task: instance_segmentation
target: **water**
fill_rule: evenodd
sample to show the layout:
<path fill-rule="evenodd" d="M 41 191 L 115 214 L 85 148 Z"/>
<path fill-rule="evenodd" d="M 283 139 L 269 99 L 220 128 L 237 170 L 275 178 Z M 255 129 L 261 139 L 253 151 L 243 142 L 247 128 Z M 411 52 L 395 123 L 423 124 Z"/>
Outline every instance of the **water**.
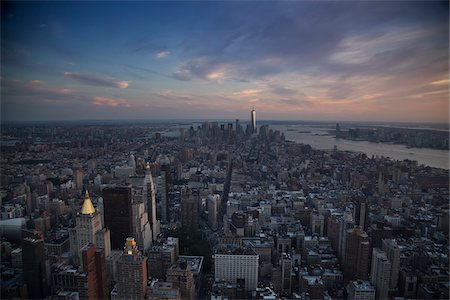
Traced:
<path fill-rule="evenodd" d="M 415 160 L 420 164 L 438 168 L 449 169 L 449 151 L 445 150 L 441 150 L 424 148 L 408 148 L 404 145 L 380 143 L 373 143 L 365 141 L 354 141 L 341 139 L 337 139 L 333 136 L 327 135 L 327 128 L 303 125 L 270 125 L 270 129 L 279 130 L 285 134 L 286 140 L 288 140 L 311 145 L 313 148 L 327 150 L 333 149 L 335 144 L 339 150 L 344 150 L 358 152 L 362 152 L 369 156 L 380 156 L 389 157 L 396 160 L 402 160 L 406 159 Z"/>

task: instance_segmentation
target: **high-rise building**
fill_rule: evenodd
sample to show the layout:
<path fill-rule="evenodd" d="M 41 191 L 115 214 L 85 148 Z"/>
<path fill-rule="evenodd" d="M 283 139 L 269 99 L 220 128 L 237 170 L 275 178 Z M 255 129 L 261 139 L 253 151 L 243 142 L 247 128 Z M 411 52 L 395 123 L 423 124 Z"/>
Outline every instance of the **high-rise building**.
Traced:
<path fill-rule="evenodd" d="M 139 249 L 145 251 L 149 249 L 151 245 L 152 241 L 152 233 L 149 221 L 147 212 L 145 211 L 145 207 L 144 203 L 140 202 L 136 202 L 132 204 L 133 224 L 134 234 Z"/>
<path fill-rule="evenodd" d="M 388 297 L 390 279 L 391 265 L 387 257 L 385 252 L 382 251 L 378 248 L 374 248 L 372 252 L 372 260 L 371 267 L 370 282 L 375 286 L 376 290 L 376 299 L 387 299 Z"/>
<path fill-rule="evenodd" d="M 245 282 L 245 290 L 250 291 L 255 290 L 258 284 L 259 256 L 250 248 L 238 248 L 233 250 L 223 249 L 219 249 L 214 256 L 215 280 L 218 281 L 228 281 L 233 284 L 237 284 L 238 279 L 243 279 Z"/>
<path fill-rule="evenodd" d="M 71 251 L 77 263 L 79 259 L 81 248 L 91 243 L 95 244 L 97 248 L 104 249 L 106 257 L 110 253 L 111 249 L 110 235 L 110 231 L 102 226 L 101 215 L 94 207 L 90 198 L 88 191 L 85 192 L 85 199 L 81 211 L 76 218 L 76 224 L 75 231 L 71 231 L 70 235 L 75 235 L 70 238 L 71 244 Z"/>
<path fill-rule="evenodd" d="M 76 188 L 78 191 L 82 191 L 83 185 L 83 171 L 79 169 L 77 169 L 74 173 L 74 179 L 76 187 Z"/>
<path fill-rule="evenodd" d="M 136 172 L 136 160 L 134 155 L 132 154 L 130 154 L 129 161 L 129 165 L 132 169 L 133 170 L 133 174 L 137 173 Z"/>
<path fill-rule="evenodd" d="M 194 231 L 198 229 L 198 201 L 197 196 L 193 195 L 190 191 L 183 191 L 181 197 L 181 216 L 182 228 L 189 230 L 193 230 Z"/>
<path fill-rule="evenodd" d="M 176 287 L 178 287 L 181 295 L 182 299 L 195 299 L 195 286 L 193 274 L 190 270 L 189 266 L 185 261 L 172 265 L 167 271 L 167 282 L 171 283 Z"/>
<path fill-rule="evenodd" d="M 358 281 L 351 281 L 347 286 L 348 299 L 351 300 L 374 300 L 375 298 L 375 287 L 368 281 L 356 280 Z"/>
<path fill-rule="evenodd" d="M 257 133 L 256 120 L 256 112 L 253 107 L 251 111 L 251 125 L 252 133 Z"/>
<path fill-rule="evenodd" d="M 95 244 L 89 244 L 84 246 L 81 250 L 83 276 L 79 277 L 79 291 L 81 299 L 108 299 L 108 293 L 106 275 L 106 270 L 105 253 L 103 249 L 96 249 Z"/>
<path fill-rule="evenodd" d="M 145 299 L 147 288 L 147 274 L 146 257 L 142 255 L 137 248 L 134 238 L 128 237 L 126 241 L 123 253 L 117 264 L 117 270 L 118 274 L 117 279 L 117 299 Z"/>
<path fill-rule="evenodd" d="M 152 239 L 155 240 L 160 232 L 160 223 L 157 219 L 156 202 L 156 189 L 152 177 L 150 169 L 150 165 L 151 164 L 147 163 L 146 170 L 143 187 L 143 199 L 148 216 L 153 237 Z"/>
<path fill-rule="evenodd" d="M 25 298 L 41 299 L 48 296 L 50 280 L 48 275 L 50 271 L 48 262 L 45 251 L 44 241 L 41 235 L 27 231 L 22 241 L 22 252 L 23 274 L 23 281 L 27 288 L 28 297 Z"/>
<path fill-rule="evenodd" d="M 207 199 L 208 217 L 208 223 L 210 227 L 215 232 L 218 228 L 218 216 L 220 204 L 220 195 L 214 194 L 216 195 L 209 195 Z"/>
<path fill-rule="evenodd" d="M 369 270 L 370 245 L 369 238 L 367 234 L 358 226 L 354 228 L 347 230 L 346 236 L 345 247 L 345 252 L 343 263 L 343 267 L 344 277 L 351 280 L 354 279 L 359 279 L 368 280 Z"/>
<path fill-rule="evenodd" d="M 291 292 L 292 282 L 292 260 L 290 255 L 285 253 L 283 253 L 283 254 L 280 261 L 281 267 L 281 284 L 282 282 L 281 288 L 282 292 L 286 293 L 290 293 Z"/>
<path fill-rule="evenodd" d="M 104 213 L 105 227 L 110 230 L 111 242 L 111 249 L 118 249 L 122 248 L 123 242 L 127 237 L 132 236 L 133 232 L 132 201 L 132 187 L 108 187 L 103 190 L 103 197 Z"/>
<path fill-rule="evenodd" d="M 311 219 L 311 231 L 314 235 L 314 233 L 321 235 L 319 236 L 322 236 L 324 235 L 324 223 L 325 225 L 324 219 L 324 215 L 316 211 L 313 211 L 311 214 L 310 221 Z"/>
<path fill-rule="evenodd" d="M 398 280 L 399 276 L 400 262 L 400 249 L 395 239 L 383 239 L 382 242 L 382 249 L 386 254 L 391 264 L 390 285 L 390 289 L 394 289 L 397 288 Z"/>
<path fill-rule="evenodd" d="M 165 280 L 167 271 L 178 258 L 179 253 L 178 238 L 168 237 L 165 241 L 157 245 L 153 245 L 147 253 L 148 273 L 149 277 L 152 277 Z"/>

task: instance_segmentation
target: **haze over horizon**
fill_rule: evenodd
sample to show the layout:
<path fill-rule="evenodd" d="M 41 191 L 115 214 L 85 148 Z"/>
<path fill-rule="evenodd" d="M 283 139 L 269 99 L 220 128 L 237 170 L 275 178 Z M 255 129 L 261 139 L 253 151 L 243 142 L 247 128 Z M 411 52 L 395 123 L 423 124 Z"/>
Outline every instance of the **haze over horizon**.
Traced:
<path fill-rule="evenodd" d="M 251 107 L 255 106 L 258 119 L 285 120 L 434 122 L 449 123 L 449 3 L 444 1 L 421 2 L 417 1 L 371 2 L 137 2 L 130 3 L 120 2 L 1 2 L 1 121 L 62 120 L 159 119 L 248 119 Z"/>

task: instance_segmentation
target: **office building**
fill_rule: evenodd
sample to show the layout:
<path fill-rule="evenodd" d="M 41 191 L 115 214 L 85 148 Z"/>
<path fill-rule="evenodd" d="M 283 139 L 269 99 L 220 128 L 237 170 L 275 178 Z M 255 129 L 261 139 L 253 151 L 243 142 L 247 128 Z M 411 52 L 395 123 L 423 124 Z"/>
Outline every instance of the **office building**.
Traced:
<path fill-rule="evenodd" d="M 253 109 L 251 111 L 251 127 L 252 133 L 257 133 L 256 118 L 256 112 L 253 107 Z"/>
<path fill-rule="evenodd" d="M 386 254 L 391 264 L 390 285 L 390 289 L 396 289 L 397 287 L 399 275 L 400 263 L 400 249 L 395 239 L 383 239 L 382 242 L 382 249 Z"/>
<path fill-rule="evenodd" d="M 111 250 L 110 231 L 102 226 L 101 217 L 100 213 L 95 209 L 90 198 L 88 191 L 85 192 L 85 199 L 81 211 L 76 218 L 76 224 L 75 231 L 70 231 L 70 244 L 72 255 L 74 256 L 75 262 L 79 262 L 80 252 L 81 248 L 91 243 L 95 244 L 97 248 L 104 249 L 105 255 L 109 255 Z"/>
<path fill-rule="evenodd" d="M 319 235 L 319 236 L 323 236 L 324 234 L 324 215 L 316 211 L 315 211 L 311 213 L 311 217 L 310 218 L 311 222 L 310 226 L 311 228 L 311 232 Z"/>
<path fill-rule="evenodd" d="M 259 256 L 250 248 L 238 248 L 233 250 L 223 249 L 219 249 L 214 256 L 215 278 L 216 281 L 228 281 L 233 284 L 237 284 L 237 280 L 241 279 L 245 280 L 245 290 L 248 291 L 254 290 L 257 286 L 258 282 L 258 276 Z"/>
<path fill-rule="evenodd" d="M 125 246 L 121 257 L 117 263 L 117 270 L 118 274 L 117 279 L 117 299 L 145 299 L 147 288 L 147 272 L 146 259 L 137 248 L 134 238 L 129 237 L 126 240 Z"/>
<path fill-rule="evenodd" d="M 33 233 L 27 230 L 22 241 L 22 251 L 23 273 L 23 281 L 27 288 L 28 298 L 37 299 L 41 299 L 47 297 L 49 293 L 50 277 L 50 267 L 46 256 L 44 242 L 43 238 L 37 233 Z"/>
<path fill-rule="evenodd" d="M 388 296 L 390 280 L 391 264 L 388 259 L 385 252 L 382 251 L 378 248 L 374 248 L 372 252 L 372 260 L 371 267 L 370 282 L 375 286 L 376 290 L 376 299 L 387 299 Z"/>
<path fill-rule="evenodd" d="M 195 286 L 193 274 L 190 270 L 189 265 L 184 261 L 175 264 L 170 267 L 167 271 L 167 282 L 172 283 L 175 287 L 179 288 L 182 299 L 195 299 Z"/>
<path fill-rule="evenodd" d="M 181 220 L 183 229 L 195 231 L 198 230 L 198 200 L 197 196 L 191 194 L 190 191 L 183 191 L 181 198 Z"/>
<path fill-rule="evenodd" d="M 143 202 L 138 202 L 132 204 L 133 225 L 134 231 L 133 233 L 136 239 L 137 245 L 140 250 L 145 251 L 149 249 L 151 245 L 153 236 L 148 218 L 148 214 L 145 210 L 145 206 Z"/>
<path fill-rule="evenodd" d="M 153 245 L 147 253 L 148 272 L 148 276 L 151 277 L 165 280 L 167 271 L 173 264 L 177 261 L 179 253 L 178 254 L 179 249 L 178 238 L 169 237 L 164 241 L 157 245 Z"/>
<path fill-rule="evenodd" d="M 77 169 L 74 173 L 74 178 L 76 189 L 81 192 L 83 188 L 83 171 L 81 169 Z"/>
<path fill-rule="evenodd" d="M 284 293 L 289 293 L 291 292 L 292 282 L 292 260 L 290 255 L 285 253 L 284 252 L 280 260 L 281 268 L 281 291 Z"/>
<path fill-rule="evenodd" d="M 375 298 L 375 287 L 368 281 L 356 280 L 358 281 L 351 281 L 347 286 L 348 299 L 351 300 L 374 300 Z"/>
<path fill-rule="evenodd" d="M 216 195 L 209 195 L 207 199 L 208 217 L 208 224 L 210 228 L 215 232 L 218 228 L 218 220 L 219 216 L 218 216 L 220 204 L 220 195 L 214 194 Z"/>
<path fill-rule="evenodd" d="M 149 163 L 147 163 L 146 170 L 143 187 L 143 199 L 146 210 L 147 211 L 151 229 L 152 233 L 152 240 L 156 240 L 156 239 L 160 232 L 160 223 L 157 219 L 156 202 L 156 190 L 151 173 Z"/>
<path fill-rule="evenodd" d="M 132 236 L 134 230 L 133 228 L 132 205 L 132 187 L 108 187 L 103 190 L 103 199 L 104 211 L 105 227 L 110 230 L 111 242 L 111 249 L 121 249 L 123 245 L 123 242 L 127 237 Z"/>
<path fill-rule="evenodd" d="M 369 238 L 367 234 L 358 226 L 354 228 L 347 230 L 346 237 L 345 248 L 345 252 L 343 264 L 343 268 L 344 276 L 347 280 L 358 279 L 367 280 L 369 273 L 369 267 L 370 247 Z"/>
<path fill-rule="evenodd" d="M 106 270 L 105 253 L 103 249 L 96 249 L 95 244 L 87 244 L 81 250 L 81 259 L 82 263 L 81 265 L 83 273 L 79 280 L 78 286 L 81 299 L 107 299 L 108 297 L 107 281 L 106 276 Z"/>

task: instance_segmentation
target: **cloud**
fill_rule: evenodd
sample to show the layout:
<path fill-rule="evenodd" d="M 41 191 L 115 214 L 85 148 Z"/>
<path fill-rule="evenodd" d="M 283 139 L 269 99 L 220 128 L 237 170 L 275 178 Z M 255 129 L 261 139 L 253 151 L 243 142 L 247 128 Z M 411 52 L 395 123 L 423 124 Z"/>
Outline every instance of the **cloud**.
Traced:
<path fill-rule="evenodd" d="M 83 74 L 71 72 L 64 72 L 64 76 L 71 79 L 82 83 L 85 84 L 97 86 L 112 87 L 123 89 L 125 89 L 129 87 L 130 81 L 122 81 L 114 78 L 108 77 L 96 76 L 98 75 Z"/>
<path fill-rule="evenodd" d="M 119 107 L 129 107 L 131 106 L 129 102 L 127 100 L 119 99 L 108 98 L 95 96 L 93 99 L 93 104 L 99 106 Z"/>
<path fill-rule="evenodd" d="M 448 85 L 449 83 L 449 79 L 441 79 L 443 80 L 439 80 L 431 82 L 432 85 Z"/>
<path fill-rule="evenodd" d="M 162 51 L 155 54 L 155 56 L 156 59 L 161 59 L 165 58 L 169 56 L 171 52 L 169 51 Z"/>
<path fill-rule="evenodd" d="M 258 94 L 261 93 L 261 90 L 251 89 L 245 89 L 247 90 L 242 90 L 238 92 L 233 93 L 233 95 L 238 96 L 253 96 Z"/>

